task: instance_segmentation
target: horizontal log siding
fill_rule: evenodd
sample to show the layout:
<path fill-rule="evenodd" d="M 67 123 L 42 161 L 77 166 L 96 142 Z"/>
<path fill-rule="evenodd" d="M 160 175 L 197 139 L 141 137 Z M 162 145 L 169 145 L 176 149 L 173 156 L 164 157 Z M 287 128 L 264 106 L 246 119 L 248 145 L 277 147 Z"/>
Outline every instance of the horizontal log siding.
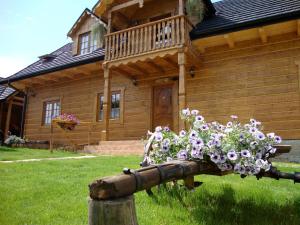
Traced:
<path fill-rule="evenodd" d="M 81 79 L 35 89 L 36 97 L 29 96 L 28 103 L 28 109 L 26 115 L 25 134 L 27 139 L 32 140 L 49 140 L 50 127 L 42 126 L 42 105 L 44 100 L 56 98 L 61 98 L 62 108 L 62 112 L 71 113 L 75 114 L 81 121 L 88 122 L 94 122 L 91 131 L 90 142 L 94 144 L 98 143 L 101 137 L 102 123 L 96 121 L 96 99 L 97 93 L 103 92 L 103 74 L 94 74 L 89 78 Z M 150 113 L 151 87 L 146 84 L 142 84 L 136 87 L 125 77 L 113 74 L 112 85 L 112 89 L 117 88 L 125 88 L 124 105 L 124 119 L 123 123 L 116 121 L 111 121 L 110 126 L 111 140 L 116 140 L 141 139 L 150 126 Z M 79 124 L 75 130 L 69 133 L 71 139 L 78 144 L 88 144 L 88 138 L 89 125 L 83 124 Z M 69 145 L 70 141 L 65 137 L 60 129 L 54 128 L 54 143 Z"/>
<path fill-rule="evenodd" d="M 294 34 L 276 37 L 275 41 L 263 45 L 256 42 L 248 43 L 229 51 L 228 48 L 217 48 L 208 50 L 204 55 L 201 65 L 201 69 L 196 73 L 196 77 L 192 79 L 188 79 L 187 86 L 187 100 L 189 108 L 195 108 L 200 109 L 202 114 L 206 117 L 208 121 L 216 120 L 222 122 L 229 120 L 232 114 L 239 116 L 242 122 L 246 122 L 250 117 L 262 121 L 266 132 L 274 131 L 286 139 L 300 139 L 300 102 L 299 79 L 298 69 L 295 63 L 296 60 L 300 59 L 300 39 L 296 38 Z"/>

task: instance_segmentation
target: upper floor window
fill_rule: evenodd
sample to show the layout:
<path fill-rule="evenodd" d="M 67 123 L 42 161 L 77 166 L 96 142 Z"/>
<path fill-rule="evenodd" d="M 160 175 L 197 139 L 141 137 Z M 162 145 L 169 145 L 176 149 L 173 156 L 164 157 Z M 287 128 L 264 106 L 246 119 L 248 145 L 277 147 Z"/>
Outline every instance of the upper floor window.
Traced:
<path fill-rule="evenodd" d="M 80 54 L 83 55 L 81 54 L 86 54 L 90 52 L 90 33 L 83 33 L 85 34 L 81 34 L 79 38 L 79 46 Z"/>
<path fill-rule="evenodd" d="M 54 100 L 52 101 L 48 101 L 44 102 L 43 107 L 43 125 L 50 125 L 53 118 L 54 118 L 60 115 L 60 101 L 58 100 Z"/>
<path fill-rule="evenodd" d="M 91 36 L 91 32 L 86 33 L 82 34 L 79 37 L 79 51 L 80 55 L 86 54 L 91 52 L 97 49 L 97 40 L 92 38 Z"/>

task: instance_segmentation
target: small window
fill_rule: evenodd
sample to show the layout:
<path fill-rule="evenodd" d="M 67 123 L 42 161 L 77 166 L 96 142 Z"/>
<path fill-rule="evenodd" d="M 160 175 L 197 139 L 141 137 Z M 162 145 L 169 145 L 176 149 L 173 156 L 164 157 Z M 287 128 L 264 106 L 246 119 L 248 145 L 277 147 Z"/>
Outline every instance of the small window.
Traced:
<path fill-rule="evenodd" d="M 43 124 L 46 125 L 50 125 L 53 118 L 54 118 L 60 115 L 60 101 L 58 100 L 53 100 L 55 101 L 50 101 L 44 102 L 43 108 L 44 106 L 43 113 Z"/>
<path fill-rule="evenodd" d="M 120 99 L 121 95 L 120 92 L 113 92 L 111 96 L 111 117 L 109 118 L 114 119 L 119 119 L 120 117 Z"/>
<path fill-rule="evenodd" d="M 79 44 L 80 54 L 83 55 L 81 54 L 86 54 L 90 52 L 90 33 L 83 33 L 85 34 L 81 34 L 79 38 Z"/>
<path fill-rule="evenodd" d="M 98 97 L 98 103 L 99 101 L 98 110 L 98 121 L 102 121 L 103 119 L 103 108 L 104 96 L 101 94 L 99 94 Z"/>
<path fill-rule="evenodd" d="M 91 32 L 86 33 L 82 34 L 79 37 L 79 51 L 80 55 L 86 54 L 95 51 L 97 48 L 97 39 L 92 40 L 91 36 Z"/>
<path fill-rule="evenodd" d="M 120 117 L 120 113 L 121 111 L 120 106 L 121 92 L 112 92 L 111 97 L 111 104 L 110 115 L 110 119 L 119 119 Z M 99 94 L 98 97 L 98 101 L 97 120 L 102 122 L 104 113 L 103 110 L 103 106 L 104 98 L 103 94 Z"/>

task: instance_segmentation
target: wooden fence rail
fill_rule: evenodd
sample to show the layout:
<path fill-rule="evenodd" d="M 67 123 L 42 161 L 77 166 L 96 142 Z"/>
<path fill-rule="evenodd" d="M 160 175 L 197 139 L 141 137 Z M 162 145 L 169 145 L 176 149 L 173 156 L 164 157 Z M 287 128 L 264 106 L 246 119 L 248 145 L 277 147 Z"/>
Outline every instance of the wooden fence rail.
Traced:
<path fill-rule="evenodd" d="M 103 178 L 95 181 L 89 185 L 90 192 L 89 209 L 89 225 L 137 225 L 137 223 L 133 194 L 139 191 L 146 190 L 150 194 L 152 193 L 150 188 L 169 181 L 184 179 L 184 184 L 189 190 L 195 187 L 194 176 L 200 174 L 221 175 L 225 175 L 232 172 L 221 172 L 216 165 L 212 163 L 201 161 L 173 161 L 159 165 L 154 165 L 137 170 L 124 169 L 123 174 L 116 176 Z M 276 179 L 291 179 L 300 184 L 300 173 L 286 173 L 278 171 L 275 167 L 272 167 L 270 171 L 259 174 L 256 178 L 265 177 L 270 177 Z M 286 153 L 290 151 L 291 147 L 289 146 L 276 146 L 277 150 L 277 154 Z"/>

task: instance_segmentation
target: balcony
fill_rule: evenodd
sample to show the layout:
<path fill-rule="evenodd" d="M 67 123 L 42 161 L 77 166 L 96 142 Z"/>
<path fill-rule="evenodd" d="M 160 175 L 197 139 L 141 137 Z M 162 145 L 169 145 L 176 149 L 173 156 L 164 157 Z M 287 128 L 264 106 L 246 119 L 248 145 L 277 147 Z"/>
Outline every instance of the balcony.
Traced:
<path fill-rule="evenodd" d="M 192 28 L 192 25 L 188 19 L 183 15 L 179 15 L 137 26 L 116 32 L 108 34 L 105 37 L 106 52 L 105 57 L 105 61 L 115 61 L 125 59 L 132 57 L 137 57 L 142 55 L 146 55 L 151 53 L 155 53 L 166 50 L 174 49 L 185 46 L 189 45 L 190 43 L 189 33 Z"/>

